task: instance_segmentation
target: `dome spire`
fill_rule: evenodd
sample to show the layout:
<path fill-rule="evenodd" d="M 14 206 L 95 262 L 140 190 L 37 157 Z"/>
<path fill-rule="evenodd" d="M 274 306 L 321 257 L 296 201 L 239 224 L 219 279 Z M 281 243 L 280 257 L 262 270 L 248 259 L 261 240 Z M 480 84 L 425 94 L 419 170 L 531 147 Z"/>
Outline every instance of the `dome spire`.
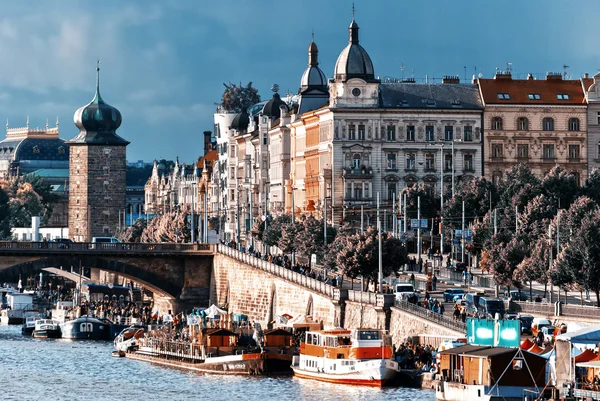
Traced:
<path fill-rule="evenodd" d="M 308 55 L 309 53 L 308 61 L 308 65 L 309 67 L 314 66 L 314 67 L 318 66 L 319 62 L 318 61 L 318 48 L 315 42 L 314 41 L 314 32 L 313 30 L 312 37 L 312 41 L 310 45 L 309 44 Z"/>
<path fill-rule="evenodd" d="M 98 103 L 103 101 L 100 95 L 99 86 L 99 80 L 100 64 L 103 62 L 99 59 L 97 59 L 96 78 L 96 94 L 95 92 L 94 102 Z"/>
<path fill-rule="evenodd" d="M 358 32 L 359 28 L 358 25 L 355 20 L 355 7 L 353 2 L 352 7 L 352 21 L 349 27 L 349 43 L 352 44 L 358 44 L 359 42 Z"/>

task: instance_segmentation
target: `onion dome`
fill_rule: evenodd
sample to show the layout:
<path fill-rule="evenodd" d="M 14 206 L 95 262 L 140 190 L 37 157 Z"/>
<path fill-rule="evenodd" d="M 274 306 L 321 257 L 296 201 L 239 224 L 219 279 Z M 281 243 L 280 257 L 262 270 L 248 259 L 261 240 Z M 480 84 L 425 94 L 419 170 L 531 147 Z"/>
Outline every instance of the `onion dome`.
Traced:
<path fill-rule="evenodd" d="M 359 78 L 368 81 L 375 81 L 373 64 L 367 52 L 359 43 L 358 26 L 354 19 L 349 27 L 349 43 L 342 51 L 339 56 L 336 63 L 334 73 L 334 77 L 336 81 L 343 82 L 353 78 Z"/>
<path fill-rule="evenodd" d="M 128 145 L 129 142 L 117 135 L 116 130 L 120 127 L 122 120 L 121 114 L 119 110 L 109 105 L 102 99 L 99 89 L 99 67 L 97 68 L 96 92 L 92 101 L 88 104 L 78 109 L 74 115 L 74 122 L 81 132 L 73 139 L 68 143 L 75 144 L 82 143 L 94 145 Z"/>
<path fill-rule="evenodd" d="M 239 131 L 243 131 L 247 129 L 250 121 L 249 115 L 245 110 L 240 113 L 236 115 L 233 119 L 231 123 L 230 129 L 233 129 Z"/>
<path fill-rule="evenodd" d="M 272 87 L 272 91 L 274 92 L 273 97 L 267 102 L 263 108 L 262 113 L 263 115 L 271 117 L 273 119 L 278 119 L 281 114 L 280 106 L 285 106 L 286 110 L 290 110 L 289 109 L 288 105 L 283 101 L 278 93 L 279 87 L 276 83 Z"/>
<path fill-rule="evenodd" d="M 313 89 L 318 89 L 327 91 L 327 79 L 324 73 L 318 66 L 318 48 L 313 39 L 308 49 L 308 66 L 303 75 L 301 81 L 301 86 L 300 93 Z"/>

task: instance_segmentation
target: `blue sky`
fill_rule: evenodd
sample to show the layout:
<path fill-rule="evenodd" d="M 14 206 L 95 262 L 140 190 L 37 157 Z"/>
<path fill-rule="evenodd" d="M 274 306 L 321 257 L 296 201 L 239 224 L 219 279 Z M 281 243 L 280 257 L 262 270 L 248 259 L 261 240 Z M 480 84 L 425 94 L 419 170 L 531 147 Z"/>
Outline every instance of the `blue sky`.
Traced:
<path fill-rule="evenodd" d="M 223 90 L 222 82 L 253 82 L 264 100 L 271 96 L 270 85 L 277 82 L 283 92 L 296 92 L 307 61 L 307 48 L 314 30 L 322 70 L 330 77 L 339 53 L 347 43 L 352 0 L 328 0 L 275 1 L 271 0 L 107 0 L 100 2 L 88 0 L 32 0 L 28 1 L 3 1 L 0 7 L 0 98 L 0 118 L 7 118 L 11 127 L 24 126 L 28 114 L 32 126 L 43 126 L 59 117 L 61 137 L 69 140 L 78 133 L 72 121 L 74 111 L 93 98 L 96 59 L 101 58 L 101 92 L 105 101 L 120 109 L 124 118 L 119 134 L 131 142 L 127 151 L 129 160 L 181 157 L 182 162 L 193 162 L 202 151 L 202 131 L 213 129 L 212 116 Z M 575 79 L 588 71 L 592 76 L 600 67 L 600 48 L 597 44 L 598 28 L 595 19 L 598 1 L 478 0 L 356 0 L 356 19 L 360 27 L 360 41 L 372 57 L 376 75 L 400 77 L 402 62 L 405 66 L 404 76 L 437 78 L 453 74 L 470 78 L 476 69 L 488 78 L 511 61 L 514 74 L 563 72 L 563 64 L 569 65 L 568 73 Z"/>

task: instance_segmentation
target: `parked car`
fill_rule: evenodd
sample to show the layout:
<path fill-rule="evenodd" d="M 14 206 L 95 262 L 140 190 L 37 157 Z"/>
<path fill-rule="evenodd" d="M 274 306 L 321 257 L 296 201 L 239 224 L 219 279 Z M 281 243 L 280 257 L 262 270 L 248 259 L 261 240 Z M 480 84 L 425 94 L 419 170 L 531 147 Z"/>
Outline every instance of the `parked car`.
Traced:
<path fill-rule="evenodd" d="M 443 295 L 445 303 L 446 302 L 450 302 L 454 300 L 456 296 L 462 297 L 465 293 L 464 289 L 460 288 L 449 288 L 444 291 Z"/>
<path fill-rule="evenodd" d="M 414 296 L 418 296 L 416 293 L 412 283 L 408 282 L 397 282 L 394 287 L 395 291 L 394 290 L 396 300 L 406 300 L 410 297 L 414 295 Z"/>
<path fill-rule="evenodd" d="M 50 241 L 53 242 L 59 243 L 58 248 L 63 249 L 67 249 L 71 247 L 71 245 L 73 242 L 71 239 L 67 238 L 55 238 Z"/>
<path fill-rule="evenodd" d="M 520 314 L 519 319 L 521 323 L 521 333 L 524 334 L 532 334 L 532 325 L 534 318 L 533 316 L 529 315 L 521 315 Z"/>
<path fill-rule="evenodd" d="M 464 296 L 466 312 L 467 314 L 472 316 L 477 314 L 479 305 L 479 301 L 482 296 L 485 296 L 485 293 L 466 293 Z"/>
<path fill-rule="evenodd" d="M 544 338 L 544 341 L 552 342 L 554 340 L 555 328 L 554 326 L 545 326 L 541 328 Z"/>
<path fill-rule="evenodd" d="M 500 319 L 502 319 L 505 313 L 504 303 L 503 300 L 496 298 L 483 298 L 483 297 L 479 299 L 478 314 L 482 317 L 491 318 L 495 318 L 496 314 L 499 314 Z"/>
<path fill-rule="evenodd" d="M 532 321 L 531 329 L 532 333 L 532 335 L 537 336 L 538 332 L 544 327 L 552 326 L 552 324 L 548 319 L 544 318 L 534 318 Z"/>
<path fill-rule="evenodd" d="M 520 292 L 517 290 L 512 290 L 511 289 L 510 294 L 506 292 L 504 293 L 503 297 L 506 301 L 509 297 L 513 300 L 516 301 L 527 301 L 528 297 L 522 292 Z"/>

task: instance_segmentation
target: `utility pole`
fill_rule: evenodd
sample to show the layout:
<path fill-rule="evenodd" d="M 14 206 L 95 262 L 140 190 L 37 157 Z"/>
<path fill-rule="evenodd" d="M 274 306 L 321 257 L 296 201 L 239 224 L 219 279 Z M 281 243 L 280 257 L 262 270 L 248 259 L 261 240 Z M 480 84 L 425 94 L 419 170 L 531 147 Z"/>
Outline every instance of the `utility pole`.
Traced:
<path fill-rule="evenodd" d="M 417 221 L 418 225 L 417 226 L 417 251 L 418 257 L 417 261 L 421 259 L 421 215 L 420 210 L 420 196 L 418 196 Z"/>
<path fill-rule="evenodd" d="M 191 242 L 193 245 L 196 241 L 195 228 L 195 220 L 194 211 L 195 201 L 194 197 L 195 193 L 194 191 L 194 187 L 192 184 L 192 195 L 191 216 Z"/>
<path fill-rule="evenodd" d="M 556 245 L 557 251 L 556 249 L 557 255 L 560 253 L 560 221 L 561 211 L 559 208 L 557 216 L 556 240 Z"/>
<path fill-rule="evenodd" d="M 402 231 L 402 226 L 400 218 L 399 218 L 402 211 L 402 198 L 400 195 L 398 198 L 399 204 L 398 211 L 396 215 L 396 220 L 397 224 L 396 227 L 399 235 Z"/>
<path fill-rule="evenodd" d="M 324 220 L 323 218 L 324 224 L 324 249 L 326 249 L 327 245 L 327 198 L 325 195 L 324 200 Z"/>
<path fill-rule="evenodd" d="M 517 232 L 519 227 L 518 209 L 518 206 L 515 206 L 515 226 L 516 224 L 515 232 Z"/>
<path fill-rule="evenodd" d="M 462 231 L 461 240 L 461 245 L 462 243 L 461 252 L 461 262 L 464 263 L 464 254 L 466 238 L 465 231 L 465 203 L 463 199 L 462 204 L 462 226 L 461 233 Z"/>
<path fill-rule="evenodd" d="M 249 206 L 250 210 L 249 217 L 250 223 L 249 221 L 250 227 L 250 231 L 252 231 L 253 217 L 253 204 L 252 200 L 253 196 L 252 191 L 252 184 L 249 184 L 249 194 L 248 192 L 249 198 Z M 251 244 L 252 248 L 254 248 L 254 237 L 252 237 Z"/>
<path fill-rule="evenodd" d="M 393 237 L 396 238 L 397 219 L 396 208 L 396 203 L 395 190 L 393 194 L 393 204 L 392 213 L 393 217 L 392 222 Z"/>
<path fill-rule="evenodd" d="M 208 189 L 205 183 L 204 200 L 204 242 L 206 243 L 210 242 L 208 240 Z"/>
<path fill-rule="evenodd" d="M 380 204 L 380 194 L 378 191 L 377 196 L 377 218 L 378 240 L 378 264 L 379 270 L 378 269 L 379 292 L 383 294 L 382 284 L 383 280 L 382 259 L 382 239 L 381 226 L 379 206 Z"/>
<path fill-rule="evenodd" d="M 443 216 L 444 198 L 443 167 L 443 160 L 444 156 L 443 149 L 443 144 L 441 144 L 440 149 L 440 192 L 441 198 L 440 196 L 441 201 L 440 210 L 440 220 L 442 225 L 442 229 L 440 231 L 440 254 L 443 258 L 444 243 L 443 236 Z"/>
<path fill-rule="evenodd" d="M 364 205 L 361 205 L 361 234 L 365 233 L 364 232 Z"/>
<path fill-rule="evenodd" d="M 552 267 L 553 254 L 552 239 L 552 228 L 550 224 L 549 227 L 548 235 L 549 243 L 549 261 L 548 270 L 551 271 Z M 550 282 L 550 303 L 553 303 L 553 283 L 551 279 Z M 559 290 L 559 297 L 560 295 L 560 288 Z"/>
<path fill-rule="evenodd" d="M 497 234 L 497 210 L 495 207 L 494 212 L 493 220 L 494 224 L 494 236 L 498 235 Z"/>
<path fill-rule="evenodd" d="M 264 232 L 267 232 L 268 228 L 268 201 L 267 186 L 265 185 L 264 197 L 265 203 L 265 223 Z M 268 246 L 265 241 L 265 256 L 268 255 Z"/>
<path fill-rule="evenodd" d="M 455 167 L 454 158 L 455 154 L 454 149 L 454 136 L 452 139 L 451 148 L 451 152 L 452 152 L 451 156 L 451 160 L 452 166 L 451 164 L 452 174 L 452 197 L 454 200 L 455 192 Z"/>
<path fill-rule="evenodd" d="M 405 191 L 403 198 L 404 202 L 404 213 L 403 217 L 404 217 L 403 229 L 403 233 L 406 233 L 407 229 L 407 195 Z"/>

